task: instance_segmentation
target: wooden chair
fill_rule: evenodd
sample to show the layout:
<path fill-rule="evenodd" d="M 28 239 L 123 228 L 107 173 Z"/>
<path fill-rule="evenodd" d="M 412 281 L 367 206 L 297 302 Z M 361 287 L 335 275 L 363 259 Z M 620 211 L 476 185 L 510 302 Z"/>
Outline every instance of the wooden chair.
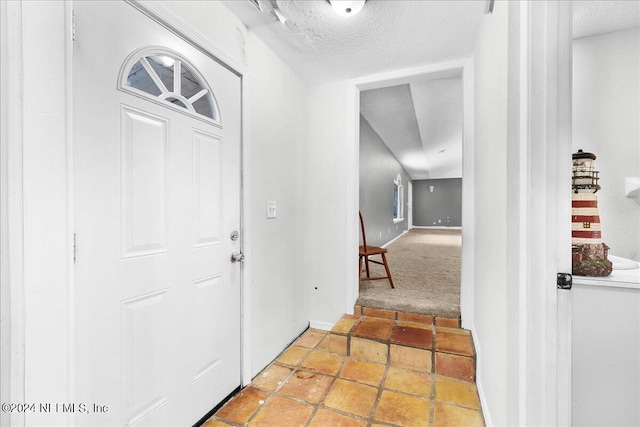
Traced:
<path fill-rule="evenodd" d="M 386 258 L 387 249 L 379 247 L 367 245 L 365 227 L 362 214 L 359 212 L 360 223 L 361 227 L 363 245 L 359 245 L 359 268 L 358 272 L 360 281 L 375 280 L 379 280 L 388 279 L 392 289 L 395 288 L 393 282 Z M 382 277 L 370 277 L 369 262 L 384 265 L 386 273 L 386 276 Z M 369 256 L 380 255 L 382 259 L 382 262 L 371 260 L 369 260 Z M 363 259 L 365 264 L 366 274 L 366 278 L 361 277 L 362 275 L 362 269 Z"/>

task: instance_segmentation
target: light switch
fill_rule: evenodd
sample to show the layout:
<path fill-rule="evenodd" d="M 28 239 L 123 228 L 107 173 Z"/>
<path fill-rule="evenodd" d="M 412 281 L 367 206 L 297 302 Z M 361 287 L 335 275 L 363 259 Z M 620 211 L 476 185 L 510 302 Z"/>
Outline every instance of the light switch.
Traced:
<path fill-rule="evenodd" d="M 267 201 L 267 219 L 272 219 L 276 218 L 276 201 Z"/>

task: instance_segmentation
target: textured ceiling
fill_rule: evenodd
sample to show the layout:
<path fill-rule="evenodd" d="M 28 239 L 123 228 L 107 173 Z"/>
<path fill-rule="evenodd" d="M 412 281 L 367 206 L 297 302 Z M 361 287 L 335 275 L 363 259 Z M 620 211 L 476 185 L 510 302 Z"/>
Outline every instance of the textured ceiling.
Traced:
<path fill-rule="evenodd" d="M 337 16 L 326 0 L 223 0 L 224 4 L 236 15 L 305 81 L 316 84 L 364 76 L 386 71 L 470 57 L 487 0 L 368 0 L 359 15 L 348 18 Z M 425 81 L 362 92 L 361 97 L 361 111 L 363 115 L 414 179 L 460 177 L 462 170 L 462 81 L 458 78 Z M 587 0 L 573 2 L 574 12 L 573 26 L 575 38 L 640 26 L 640 2 L 636 0 Z"/>
<path fill-rule="evenodd" d="M 361 92 L 361 113 L 387 145 L 391 151 L 402 164 L 412 179 L 420 179 L 453 178 L 462 176 L 462 120 L 463 102 L 461 77 L 444 79 L 426 80 L 409 84 L 365 91 Z"/>
<path fill-rule="evenodd" d="M 393 0 L 368 0 L 360 13 L 355 16 L 346 18 L 337 15 L 326 0 L 256 0 L 261 10 L 251 1 L 226 0 L 222 2 L 229 8 L 302 78 L 311 83 L 321 83 L 368 75 L 380 72 L 468 57 L 472 54 L 476 35 L 486 4 L 485 0 Z M 287 18 L 283 25 L 276 17 L 276 9 L 280 16 Z"/>
<path fill-rule="evenodd" d="M 591 0 L 585 1 L 574 1 L 573 6 L 573 32 L 574 38 L 596 35 L 640 26 L 640 2 L 635 0 L 596 1 Z"/>

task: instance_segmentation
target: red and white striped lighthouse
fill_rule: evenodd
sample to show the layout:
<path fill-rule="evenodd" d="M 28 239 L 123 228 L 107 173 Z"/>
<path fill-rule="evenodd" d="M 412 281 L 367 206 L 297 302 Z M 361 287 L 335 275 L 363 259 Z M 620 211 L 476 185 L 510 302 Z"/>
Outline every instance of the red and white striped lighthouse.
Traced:
<path fill-rule="evenodd" d="M 608 276 L 612 270 L 612 263 L 607 259 L 609 247 L 602 242 L 602 233 L 596 192 L 600 189 L 598 172 L 594 167 L 595 155 L 578 150 L 572 157 L 572 191 L 572 244 L 573 274 L 585 276 Z"/>

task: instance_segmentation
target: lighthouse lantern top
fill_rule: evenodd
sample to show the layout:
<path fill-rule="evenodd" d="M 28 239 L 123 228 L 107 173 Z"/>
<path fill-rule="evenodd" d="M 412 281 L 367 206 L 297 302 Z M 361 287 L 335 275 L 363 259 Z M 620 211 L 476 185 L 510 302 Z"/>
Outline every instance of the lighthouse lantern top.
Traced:
<path fill-rule="evenodd" d="M 592 153 L 584 152 L 580 148 L 577 153 L 573 153 L 572 158 L 572 188 L 576 193 L 581 192 L 589 192 L 594 193 L 602 187 L 598 184 L 599 176 L 599 171 L 595 171 L 594 163 L 596 156 Z"/>

